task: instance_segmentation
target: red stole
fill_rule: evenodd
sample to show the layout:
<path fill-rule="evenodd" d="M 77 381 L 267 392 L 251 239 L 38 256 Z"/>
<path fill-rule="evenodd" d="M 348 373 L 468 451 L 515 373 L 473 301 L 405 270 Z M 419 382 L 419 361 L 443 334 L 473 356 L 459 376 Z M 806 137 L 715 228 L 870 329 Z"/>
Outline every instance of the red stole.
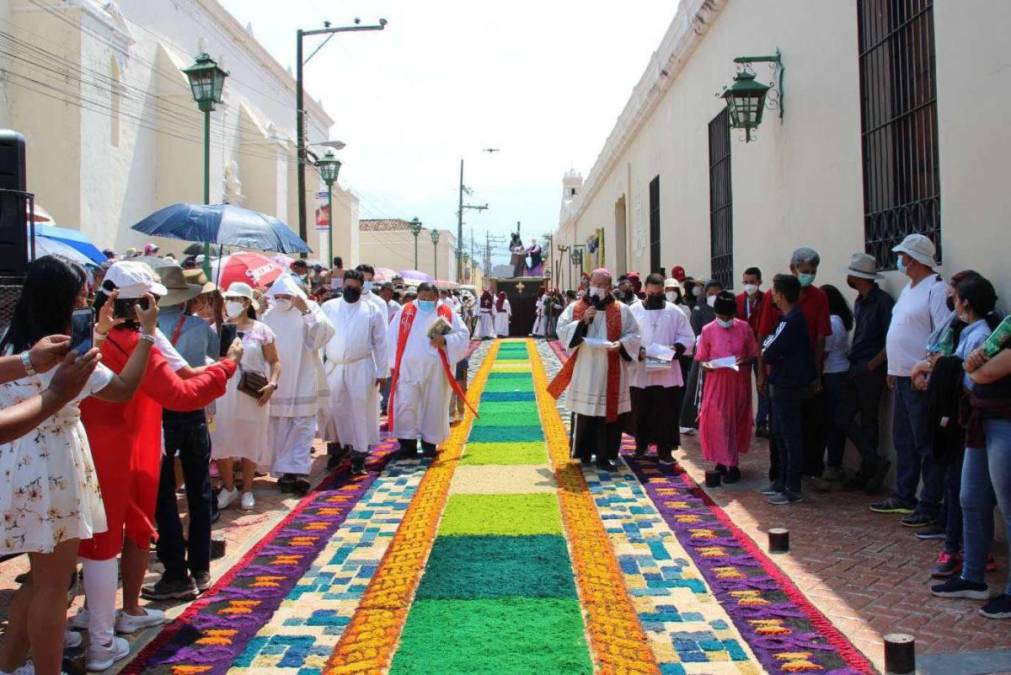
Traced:
<path fill-rule="evenodd" d="M 390 432 L 394 433 L 395 397 L 401 363 L 408 338 L 417 314 L 417 308 L 415 302 L 409 302 L 402 308 L 399 328 L 394 367 L 387 406 L 388 412 L 388 428 Z M 437 349 L 442 364 L 444 373 L 453 391 L 477 417 L 477 412 L 470 404 L 463 389 L 457 381 L 448 361 L 448 357 L 444 348 Z M 440 316 L 452 325 L 453 314 L 451 309 L 445 305 L 439 305 L 437 309 Z"/>
<path fill-rule="evenodd" d="M 607 355 L 608 360 L 606 382 L 606 422 L 610 423 L 618 421 L 618 405 L 621 371 L 620 356 L 618 351 L 609 351 Z M 563 365 L 546 390 L 556 400 L 568 386 L 571 381 L 576 361 L 581 351 L 578 347 Z M 606 332 L 608 341 L 616 342 L 620 339 L 622 326 L 621 319 L 621 313 L 617 303 L 612 301 L 605 306 Z M 581 321 L 586 311 L 590 305 L 581 301 L 574 309 L 573 318 L 577 321 Z"/>

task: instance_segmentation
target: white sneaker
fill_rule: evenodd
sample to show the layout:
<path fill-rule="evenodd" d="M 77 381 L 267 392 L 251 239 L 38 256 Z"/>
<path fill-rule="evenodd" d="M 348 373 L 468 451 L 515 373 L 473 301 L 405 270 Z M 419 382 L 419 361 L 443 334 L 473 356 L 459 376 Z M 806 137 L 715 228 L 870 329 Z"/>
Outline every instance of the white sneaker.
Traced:
<path fill-rule="evenodd" d="M 107 670 L 116 662 L 128 657 L 130 653 L 130 644 L 126 639 L 118 637 L 114 637 L 111 644 L 107 646 L 97 645 L 90 645 L 87 651 L 86 666 L 87 670 L 91 672 L 99 672 Z"/>
<path fill-rule="evenodd" d="M 166 619 L 164 612 L 160 610 L 151 608 L 144 608 L 145 615 L 135 616 L 122 611 L 117 612 L 115 628 L 117 633 L 126 634 L 130 634 L 147 628 L 165 623 Z"/>
<path fill-rule="evenodd" d="M 231 491 L 223 488 L 218 495 L 218 509 L 223 510 L 229 506 L 240 497 L 238 488 L 233 488 Z"/>
<path fill-rule="evenodd" d="M 679 430 L 681 434 L 691 436 L 695 435 L 697 430 L 695 428 L 687 427 L 680 427 Z"/>
<path fill-rule="evenodd" d="M 86 607 L 82 607 L 75 615 L 68 620 L 68 628 L 75 630 L 88 630 L 89 624 L 89 613 Z"/>
<path fill-rule="evenodd" d="M 80 633 L 75 631 L 67 630 L 66 629 L 64 639 L 64 649 L 74 649 L 81 646 L 83 639 Z"/>
<path fill-rule="evenodd" d="M 241 509 L 245 511 L 252 511 L 255 507 L 255 501 L 254 496 L 252 492 L 244 492 L 241 497 Z"/>

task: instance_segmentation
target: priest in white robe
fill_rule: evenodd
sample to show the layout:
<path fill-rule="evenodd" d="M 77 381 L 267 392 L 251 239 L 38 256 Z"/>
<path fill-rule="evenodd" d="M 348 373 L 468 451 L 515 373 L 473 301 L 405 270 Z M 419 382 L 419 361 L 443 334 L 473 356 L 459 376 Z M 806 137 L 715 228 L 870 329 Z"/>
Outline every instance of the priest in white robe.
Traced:
<path fill-rule="evenodd" d="M 310 486 L 307 479 L 310 471 L 312 445 L 315 438 L 317 416 L 323 406 L 328 394 L 320 353 L 322 348 L 334 334 L 334 329 L 317 304 L 308 299 L 298 283 L 291 275 L 285 274 L 278 278 L 267 292 L 271 306 L 261 319 L 275 332 L 277 349 L 283 368 L 277 389 L 270 403 L 269 441 L 276 454 L 271 472 L 279 476 L 279 485 L 282 491 L 307 492 Z"/>
<path fill-rule="evenodd" d="M 508 337 L 510 332 L 511 306 L 504 291 L 500 291 L 497 296 L 495 304 L 495 332 L 498 337 Z"/>
<path fill-rule="evenodd" d="M 680 445 L 677 422 L 682 404 L 684 382 L 678 356 L 691 351 L 695 337 L 688 318 L 674 304 L 665 300 L 664 277 L 655 273 L 647 276 L 645 284 L 646 300 L 630 305 L 630 311 L 638 323 L 640 334 L 640 349 L 630 374 L 630 391 L 632 407 L 632 427 L 636 441 L 636 457 L 643 456 L 651 443 L 656 444 L 658 463 L 664 466 L 671 466 L 675 463 L 671 452 Z M 663 359 L 655 356 L 661 352 L 670 359 Z"/>
<path fill-rule="evenodd" d="M 563 312 L 558 322 L 558 338 L 570 353 L 570 357 L 548 388 L 548 392 L 556 398 L 568 388 L 567 406 L 576 415 L 572 454 L 588 465 L 595 455 L 597 467 L 602 470 L 615 470 L 623 426 L 631 409 L 629 390 L 629 367 L 639 352 L 639 327 L 628 306 L 615 301 L 611 288 L 611 274 L 605 269 L 597 269 L 591 275 L 589 292 L 581 300 L 571 303 Z"/>
<path fill-rule="evenodd" d="M 454 367 L 466 354 L 470 339 L 467 328 L 450 307 L 438 301 L 438 292 L 432 283 L 419 284 L 417 299 L 405 305 L 390 324 L 387 342 L 389 348 L 392 384 L 390 398 L 392 432 L 400 443 L 400 456 L 404 458 L 418 457 L 417 438 L 421 439 L 422 450 L 426 456 L 434 456 L 437 445 L 445 441 L 450 432 L 450 403 L 455 384 Z M 447 334 L 430 337 L 429 331 L 441 318 L 451 328 Z"/>
<path fill-rule="evenodd" d="M 358 476 L 365 473 L 365 463 L 370 449 L 380 443 L 379 402 L 379 389 L 389 376 L 389 358 L 387 348 L 387 325 L 386 308 L 366 301 L 362 297 L 363 274 L 356 270 L 349 270 L 344 273 L 342 297 L 324 303 L 322 311 L 327 320 L 335 327 L 339 327 L 324 347 L 327 383 L 330 394 L 321 426 L 321 436 L 331 447 L 335 444 L 349 449 L 353 473 Z"/>

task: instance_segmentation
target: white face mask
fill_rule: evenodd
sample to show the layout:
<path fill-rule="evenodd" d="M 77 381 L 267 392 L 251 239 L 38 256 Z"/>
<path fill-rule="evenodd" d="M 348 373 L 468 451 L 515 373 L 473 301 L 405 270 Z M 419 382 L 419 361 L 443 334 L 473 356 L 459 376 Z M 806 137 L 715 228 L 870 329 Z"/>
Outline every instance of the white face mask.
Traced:
<path fill-rule="evenodd" d="M 746 284 L 743 286 L 745 293 L 749 296 L 754 296 L 758 292 L 759 288 L 757 285 L 751 284 Z"/>
<path fill-rule="evenodd" d="M 291 309 L 293 305 L 291 299 L 284 299 L 275 297 L 273 301 L 273 307 L 279 311 L 285 312 Z"/>
<path fill-rule="evenodd" d="M 606 296 L 607 290 L 603 288 L 597 287 L 591 287 L 590 292 L 591 297 L 602 299 Z"/>
<path fill-rule="evenodd" d="M 226 301 L 225 308 L 226 313 L 229 318 L 237 318 L 245 312 L 245 305 L 240 301 Z"/>
<path fill-rule="evenodd" d="M 699 287 L 695 287 L 692 292 L 694 297 L 698 298 L 699 296 L 700 298 L 703 292 L 703 289 Z"/>
<path fill-rule="evenodd" d="M 713 307 L 715 306 L 716 299 L 716 295 L 712 295 L 707 297 L 707 302 L 708 306 Z"/>
<path fill-rule="evenodd" d="M 716 319 L 718 325 L 726 329 L 732 328 L 733 324 L 733 319 L 727 320 L 720 319 Z"/>
<path fill-rule="evenodd" d="M 670 291 L 665 294 L 666 300 L 673 303 L 677 301 L 677 293 L 672 291 Z"/>

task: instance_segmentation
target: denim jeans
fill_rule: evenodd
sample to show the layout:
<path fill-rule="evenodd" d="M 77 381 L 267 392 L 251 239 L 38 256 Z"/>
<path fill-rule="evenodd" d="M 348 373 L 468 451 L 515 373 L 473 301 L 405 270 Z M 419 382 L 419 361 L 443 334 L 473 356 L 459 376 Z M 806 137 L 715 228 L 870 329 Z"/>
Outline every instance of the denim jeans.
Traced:
<path fill-rule="evenodd" d="M 843 392 L 848 374 L 844 372 L 838 373 L 828 373 L 823 376 L 823 395 L 827 458 L 827 466 L 834 468 L 842 468 L 846 439 L 846 424 L 841 415 L 841 408 Z"/>
<path fill-rule="evenodd" d="M 961 503 L 963 514 L 964 558 L 962 578 L 969 582 L 983 583 L 986 559 L 992 545 L 993 533 L 993 511 L 995 504 L 1000 510 L 1010 533 L 1011 531 L 1011 420 L 1001 419 L 984 420 L 986 448 L 966 448 L 961 483 Z M 1011 595 L 1011 579 L 1004 592 Z"/>
<path fill-rule="evenodd" d="M 755 423 L 756 427 L 768 426 L 770 415 L 770 404 L 769 397 L 759 391 L 757 409 Z M 757 378 L 758 366 L 757 362 L 753 366 L 753 371 Z"/>
<path fill-rule="evenodd" d="M 905 503 L 916 506 L 916 512 L 937 516 L 943 490 L 943 468 L 936 465 L 932 460 L 926 425 L 926 415 L 927 401 L 925 392 L 913 390 L 910 378 L 897 377 L 895 388 L 893 424 L 893 441 L 896 451 L 896 483 L 895 496 Z M 922 476 L 923 484 L 918 504 L 916 494 Z"/>
<path fill-rule="evenodd" d="M 802 390 L 797 388 L 770 387 L 771 408 L 773 419 L 772 431 L 775 438 L 778 455 L 778 472 L 775 487 L 794 494 L 801 494 L 801 477 L 804 460 L 803 434 L 801 414 L 804 401 Z"/>
<path fill-rule="evenodd" d="M 195 573 L 208 572 L 210 567 L 211 519 L 212 496 L 209 473 L 211 446 L 204 410 L 182 413 L 165 411 L 163 422 L 165 441 L 165 454 L 162 461 L 156 511 L 156 518 L 159 535 L 156 548 L 157 554 L 165 569 L 165 578 L 172 580 L 186 579 L 189 571 Z M 177 506 L 174 460 L 177 453 L 180 458 L 184 478 L 188 509 L 189 531 L 185 542 Z"/>
<path fill-rule="evenodd" d="M 886 377 L 883 366 L 873 372 L 868 371 L 866 363 L 852 365 L 844 382 L 839 411 L 839 418 L 847 436 L 857 449 L 861 457 L 861 472 L 866 475 L 872 474 L 881 460 L 879 453 L 879 438 L 880 434 L 879 415 L 881 399 L 886 387 Z"/>

